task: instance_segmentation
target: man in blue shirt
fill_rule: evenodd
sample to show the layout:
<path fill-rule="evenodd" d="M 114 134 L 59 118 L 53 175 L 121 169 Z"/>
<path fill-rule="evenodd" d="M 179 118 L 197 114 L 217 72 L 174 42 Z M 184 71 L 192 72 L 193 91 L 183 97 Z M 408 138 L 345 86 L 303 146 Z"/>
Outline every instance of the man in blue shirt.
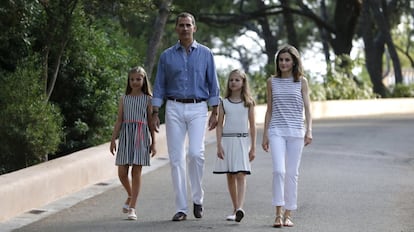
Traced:
<path fill-rule="evenodd" d="M 193 205 L 193 213 L 196 218 L 201 218 L 203 214 L 203 200 L 204 192 L 202 186 L 202 180 L 204 168 L 204 142 L 208 112 L 208 106 L 212 107 L 212 111 L 208 120 L 208 130 L 213 130 L 217 124 L 217 106 L 219 102 L 219 84 L 213 55 L 209 48 L 196 42 L 193 37 L 196 27 L 194 16 L 186 12 L 178 15 L 175 28 L 179 41 L 173 46 L 167 49 L 161 54 L 158 64 L 156 78 L 154 83 L 152 104 L 153 108 L 152 123 L 157 132 L 160 124 L 158 115 L 159 107 L 166 101 L 165 119 L 167 143 L 170 162 L 172 179 L 175 195 L 176 214 L 172 217 L 172 221 L 181 221 L 186 219 L 188 213 L 187 196 L 187 173 L 185 143 L 185 138 L 188 134 L 188 173 L 190 182 Z"/>

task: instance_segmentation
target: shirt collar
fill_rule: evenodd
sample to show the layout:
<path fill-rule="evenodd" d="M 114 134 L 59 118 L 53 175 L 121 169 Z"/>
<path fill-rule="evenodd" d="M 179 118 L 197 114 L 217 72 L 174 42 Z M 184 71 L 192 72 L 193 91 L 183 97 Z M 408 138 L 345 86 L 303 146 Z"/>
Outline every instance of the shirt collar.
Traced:
<path fill-rule="evenodd" d="M 198 47 L 198 44 L 196 40 L 195 39 L 191 45 L 191 50 L 192 50 Z M 182 48 L 182 44 L 181 46 L 180 41 L 177 41 L 176 45 L 175 46 L 175 50 L 181 49 Z"/>

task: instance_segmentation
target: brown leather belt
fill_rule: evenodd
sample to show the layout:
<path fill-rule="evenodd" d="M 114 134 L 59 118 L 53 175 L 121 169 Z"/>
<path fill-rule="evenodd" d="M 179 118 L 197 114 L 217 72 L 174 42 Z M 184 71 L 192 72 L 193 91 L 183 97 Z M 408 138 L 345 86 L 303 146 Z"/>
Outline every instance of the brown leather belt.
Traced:
<path fill-rule="evenodd" d="M 205 99 L 179 99 L 171 97 L 167 97 L 168 100 L 170 100 L 182 103 L 199 103 L 203 101 L 205 101 Z"/>

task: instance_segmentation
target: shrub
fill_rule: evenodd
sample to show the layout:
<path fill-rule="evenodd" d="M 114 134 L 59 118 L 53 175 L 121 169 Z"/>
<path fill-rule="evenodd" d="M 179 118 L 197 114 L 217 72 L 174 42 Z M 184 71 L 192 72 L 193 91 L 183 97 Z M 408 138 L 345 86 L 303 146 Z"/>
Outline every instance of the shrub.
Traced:
<path fill-rule="evenodd" d="M 35 58 L 30 61 L 26 61 L 20 64 L 14 73 L 4 73 L 1 75 L 0 96 L 1 102 L 0 115 L 1 113 L 0 122 L 1 127 L 0 134 L 0 174 L 24 168 L 47 159 L 47 155 L 56 151 L 61 140 L 62 136 L 62 118 L 57 107 L 45 101 L 45 95 L 40 80 L 40 70 Z"/>
<path fill-rule="evenodd" d="M 352 70 L 358 61 L 354 61 L 349 58 L 349 56 L 338 56 L 335 61 L 335 69 L 328 73 L 326 79 L 325 86 L 326 96 L 326 100 L 333 100 L 356 99 L 368 99 L 375 98 L 376 96 L 373 91 L 371 82 L 365 80 L 365 81 L 358 77 L 353 74 Z"/>
<path fill-rule="evenodd" d="M 391 97 L 396 98 L 413 97 L 414 97 L 414 84 L 412 84 L 408 85 L 399 83 L 389 89 L 391 90 Z"/>

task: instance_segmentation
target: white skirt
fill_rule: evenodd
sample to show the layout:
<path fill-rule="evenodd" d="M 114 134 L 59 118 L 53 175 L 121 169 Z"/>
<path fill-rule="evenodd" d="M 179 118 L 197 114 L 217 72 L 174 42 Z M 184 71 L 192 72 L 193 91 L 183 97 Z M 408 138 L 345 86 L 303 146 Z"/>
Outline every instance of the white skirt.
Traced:
<path fill-rule="evenodd" d="M 241 172 L 248 174 L 251 174 L 251 167 L 249 159 L 250 137 L 222 137 L 222 143 L 224 154 L 224 159 L 217 158 L 213 172 L 215 174 L 222 174 L 231 173 L 233 174 Z"/>

